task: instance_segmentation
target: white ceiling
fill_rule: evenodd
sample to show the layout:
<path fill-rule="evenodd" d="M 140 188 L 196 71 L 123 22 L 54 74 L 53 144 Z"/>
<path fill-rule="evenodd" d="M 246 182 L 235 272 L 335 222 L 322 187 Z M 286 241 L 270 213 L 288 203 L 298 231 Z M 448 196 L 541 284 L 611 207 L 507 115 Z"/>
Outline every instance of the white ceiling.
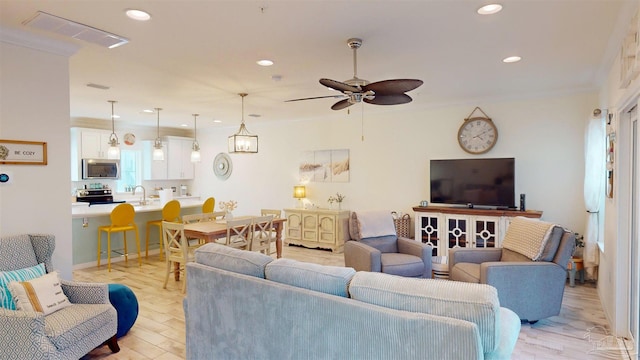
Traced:
<path fill-rule="evenodd" d="M 638 0 L 502 0 L 503 12 L 483 17 L 475 12 L 486 0 L 397 1 L 315 1 L 311 0 L 271 1 L 168 1 L 112 0 L 56 1 L 0 0 L 0 25 L 36 33 L 53 38 L 62 38 L 55 34 L 25 26 L 21 23 L 42 11 L 128 38 L 129 44 L 110 49 L 73 39 L 82 48 L 70 58 L 71 118 L 110 120 L 111 107 L 107 100 L 116 100 L 116 129 L 130 124 L 156 126 L 156 115 L 142 114 L 142 110 L 161 106 L 160 121 L 162 127 L 193 126 L 193 113 L 199 113 L 198 127 L 237 126 L 241 117 L 241 100 L 237 93 L 246 92 L 244 111 L 247 126 L 261 122 L 342 116 L 346 110 L 334 111 L 329 108 L 337 99 L 322 99 L 285 103 L 289 99 L 337 94 L 319 84 L 320 77 L 343 81 L 353 76 L 352 51 L 345 43 L 349 37 L 363 38 L 363 45 L 358 52 L 358 77 L 373 81 L 397 78 L 422 79 L 425 85 L 408 93 L 414 99 L 413 103 L 392 106 L 364 105 L 365 114 L 380 111 L 403 111 L 460 103 L 479 105 L 484 101 L 596 90 L 606 77 L 632 13 L 638 6 Z M 139 8 L 152 14 L 152 20 L 138 23 L 126 17 L 124 9 Z M 524 60 L 513 64 L 502 64 L 501 58 L 518 54 Z M 256 60 L 270 58 L 276 63 L 270 67 L 259 67 Z M 88 82 L 109 86 L 108 91 L 87 87 Z M 281 76 L 281 81 L 273 81 L 272 76 Z M 223 124 L 214 124 L 213 119 L 223 120 Z"/>

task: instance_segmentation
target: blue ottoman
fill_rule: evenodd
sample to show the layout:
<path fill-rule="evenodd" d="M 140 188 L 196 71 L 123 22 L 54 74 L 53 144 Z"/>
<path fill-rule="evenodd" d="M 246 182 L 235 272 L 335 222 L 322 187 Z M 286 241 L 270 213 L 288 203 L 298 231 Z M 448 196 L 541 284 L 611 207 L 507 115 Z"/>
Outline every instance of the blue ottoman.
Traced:
<path fill-rule="evenodd" d="M 137 298 L 130 288 L 121 284 L 108 284 L 109 292 L 109 299 L 112 305 L 117 310 L 117 338 L 124 336 L 131 328 L 134 324 L 137 318 L 139 309 Z"/>

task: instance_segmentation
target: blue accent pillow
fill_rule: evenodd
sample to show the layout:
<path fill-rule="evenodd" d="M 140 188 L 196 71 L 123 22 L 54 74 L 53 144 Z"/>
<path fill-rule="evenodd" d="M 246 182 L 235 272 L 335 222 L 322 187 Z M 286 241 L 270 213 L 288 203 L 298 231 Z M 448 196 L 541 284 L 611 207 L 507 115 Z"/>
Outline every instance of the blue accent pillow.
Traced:
<path fill-rule="evenodd" d="M 12 281 L 25 281 L 37 278 L 46 274 L 44 263 L 41 263 L 32 267 L 16 270 L 6 271 L 0 272 L 0 306 L 7 309 L 16 310 L 15 303 L 7 284 Z"/>

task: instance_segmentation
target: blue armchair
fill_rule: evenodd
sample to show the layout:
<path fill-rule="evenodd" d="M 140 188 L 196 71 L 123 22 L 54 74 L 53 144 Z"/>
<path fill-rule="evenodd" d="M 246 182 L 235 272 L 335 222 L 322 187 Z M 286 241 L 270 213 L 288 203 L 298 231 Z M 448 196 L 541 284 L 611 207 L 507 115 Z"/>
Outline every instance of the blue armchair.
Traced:
<path fill-rule="evenodd" d="M 107 284 L 85 283 L 61 280 L 61 286 L 71 305 L 47 315 L 40 312 L 12 310 L 0 306 L 0 359 L 78 359 L 97 347 L 106 343 L 114 354 L 119 351 L 116 335 L 117 327 L 117 312 L 110 303 Z M 47 273 L 53 271 L 51 259 L 55 246 L 55 239 L 54 235 L 24 234 L 0 238 L 0 272 L 7 272 L 27 268 L 43 263 Z"/>
<path fill-rule="evenodd" d="M 407 277 L 432 278 L 432 247 L 414 240 L 397 236 L 391 212 L 387 211 L 369 211 L 367 212 L 352 212 L 349 227 L 351 239 L 345 243 L 344 250 L 345 266 L 353 268 L 358 271 L 380 272 Z"/>

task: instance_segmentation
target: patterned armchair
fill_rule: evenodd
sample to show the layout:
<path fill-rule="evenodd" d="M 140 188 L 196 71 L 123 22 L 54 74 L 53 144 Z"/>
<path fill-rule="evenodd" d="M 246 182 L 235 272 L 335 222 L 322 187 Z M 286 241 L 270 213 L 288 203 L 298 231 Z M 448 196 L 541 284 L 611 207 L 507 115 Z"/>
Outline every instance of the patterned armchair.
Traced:
<path fill-rule="evenodd" d="M 61 286 L 71 305 L 47 315 L 40 312 L 11 310 L 0 306 L 0 359 L 79 359 L 93 349 L 106 343 L 113 352 L 119 352 L 116 336 L 117 326 L 117 313 L 109 301 L 107 284 L 83 283 L 61 280 Z M 54 235 L 38 234 L 24 234 L 0 238 L 0 277 L 5 272 L 31 267 L 43 262 L 47 273 L 53 271 L 51 259 L 55 246 L 55 239 Z"/>

